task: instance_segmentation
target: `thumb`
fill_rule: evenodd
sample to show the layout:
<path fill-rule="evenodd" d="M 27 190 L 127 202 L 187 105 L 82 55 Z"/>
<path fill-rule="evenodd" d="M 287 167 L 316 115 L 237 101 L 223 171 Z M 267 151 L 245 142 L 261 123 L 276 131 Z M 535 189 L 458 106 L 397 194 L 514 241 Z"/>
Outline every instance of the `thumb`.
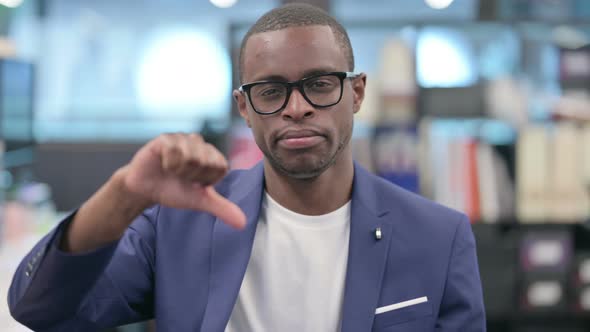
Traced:
<path fill-rule="evenodd" d="M 235 204 L 219 194 L 212 186 L 210 186 L 205 188 L 201 200 L 202 204 L 201 209 L 221 219 L 225 223 L 237 229 L 243 229 L 246 224 L 246 217 L 242 210 Z"/>

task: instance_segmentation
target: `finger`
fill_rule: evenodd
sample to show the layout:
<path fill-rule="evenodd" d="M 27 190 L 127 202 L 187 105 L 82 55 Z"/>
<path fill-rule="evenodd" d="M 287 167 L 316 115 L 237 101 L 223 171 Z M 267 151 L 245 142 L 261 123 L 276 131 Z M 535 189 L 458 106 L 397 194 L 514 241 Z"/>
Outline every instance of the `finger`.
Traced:
<path fill-rule="evenodd" d="M 223 161 L 223 155 L 212 145 L 208 143 L 204 143 L 196 152 L 198 155 L 197 159 L 199 160 L 196 165 L 190 168 L 190 172 L 186 177 L 193 182 L 197 182 L 206 186 L 217 182 L 224 176 L 227 171 L 227 167 Z"/>
<path fill-rule="evenodd" d="M 219 169 L 220 168 L 226 170 L 229 168 L 228 162 L 226 158 L 219 150 L 215 149 L 213 153 L 214 156 L 213 161 Z"/>
<path fill-rule="evenodd" d="M 161 143 L 161 157 L 162 169 L 166 172 L 177 173 L 181 165 L 182 161 L 182 151 L 179 145 L 177 135 L 173 134 L 165 134 L 167 135 L 162 135 L 160 145 Z"/>
<path fill-rule="evenodd" d="M 207 156 L 208 163 L 204 168 L 204 175 L 203 184 L 212 184 L 218 182 L 227 172 L 227 165 L 223 156 L 213 145 L 209 144 L 204 148 L 204 152 Z"/>
<path fill-rule="evenodd" d="M 204 147 L 205 143 L 199 135 L 193 134 L 189 135 L 183 135 L 179 141 L 179 147 L 182 152 L 182 156 L 181 165 L 179 166 L 178 175 L 185 180 L 192 181 L 197 180 L 193 177 L 201 172 L 201 167 L 206 164 L 206 160 L 203 160 L 201 151 Z"/>
<path fill-rule="evenodd" d="M 237 229 L 243 229 L 246 224 L 246 217 L 242 210 L 235 204 L 219 194 L 213 187 L 206 187 L 200 200 L 199 209 L 210 213 L 219 218 L 225 223 Z"/>

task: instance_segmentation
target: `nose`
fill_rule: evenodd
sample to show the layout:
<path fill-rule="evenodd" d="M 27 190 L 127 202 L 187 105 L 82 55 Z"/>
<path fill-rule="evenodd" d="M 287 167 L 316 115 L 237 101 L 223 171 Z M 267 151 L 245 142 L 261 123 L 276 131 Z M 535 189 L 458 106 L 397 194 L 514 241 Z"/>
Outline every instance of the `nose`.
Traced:
<path fill-rule="evenodd" d="M 304 119 L 308 119 L 313 117 L 316 111 L 314 107 L 305 99 L 299 89 L 293 89 L 290 96 L 287 104 L 281 114 L 284 119 L 294 121 L 299 121 Z"/>

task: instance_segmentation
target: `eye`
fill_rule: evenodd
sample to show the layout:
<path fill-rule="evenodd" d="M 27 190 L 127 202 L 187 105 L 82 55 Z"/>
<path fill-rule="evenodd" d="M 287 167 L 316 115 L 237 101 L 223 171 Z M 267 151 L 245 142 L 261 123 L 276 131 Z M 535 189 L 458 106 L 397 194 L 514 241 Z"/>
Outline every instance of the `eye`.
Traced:
<path fill-rule="evenodd" d="M 325 79 L 318 79 L 308 83 L 307 86 L 310 88 L 325 88 L 333 86 L 333 82 L 329 80 Z"/>
<path fill-rule="evenodd" d="M 263 84 L 257 85 L 252 88 L 253 95 L 257 97 L 264 98 L 273 98 L 285 96 L 284 95 L 286 88 L 280 84 L 271 83 L 267 84 Z"/>
<path fill-rule="evenodd" d="M 333 91 L 337 87 L 339 83 L 338 78 L 332 75 L 324 75 L 326 76 L 321 76 L 311 79 L 305 83 L 305 89 L 310 92 L 329 92 Z"/>
<path fill-rule="evenodd" d="M 259 95 L 264 97 L 275 96 L 282 93 L 283 92 L 276 88 L 268 88 L 260 92 Z"/>

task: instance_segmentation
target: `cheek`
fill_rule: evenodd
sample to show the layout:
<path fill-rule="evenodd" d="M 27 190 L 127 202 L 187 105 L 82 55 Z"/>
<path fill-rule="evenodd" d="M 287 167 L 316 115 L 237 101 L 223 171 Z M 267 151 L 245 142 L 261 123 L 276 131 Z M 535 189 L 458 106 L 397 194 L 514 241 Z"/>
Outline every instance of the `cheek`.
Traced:
<path fill-rule="evenodd" d="M 348 140 L 352 136 L 353 122 L 352 118 L 350 119 L 346 119 L 342 122 L 340 128 L 341 126 L 340 139 L 343 140 Z"/>
<path fill-rule="evenodd" d="M 336 124 L 337 123 L 340 130 L 340 135 L 344 136 L 348 135 L 348 131 L 351 131 L 353 126 L 354 117 L 354 113 L 353 108 L 344 108 L 339 110 L 338 111 L 337 118 L 334 120 Z"/>
<path fill-rule="evenodd" d="M 265 140 L 265 137 L 267 134 L 265 130 L 267 130 L 268 126 L 264 121 L 260 121 L 260 119 L 254 118 L 250 118 L 250 127 L 252 131 L 253 136 L 258 146 L 261 147 L 266 146 L 267 144 Z"/>

